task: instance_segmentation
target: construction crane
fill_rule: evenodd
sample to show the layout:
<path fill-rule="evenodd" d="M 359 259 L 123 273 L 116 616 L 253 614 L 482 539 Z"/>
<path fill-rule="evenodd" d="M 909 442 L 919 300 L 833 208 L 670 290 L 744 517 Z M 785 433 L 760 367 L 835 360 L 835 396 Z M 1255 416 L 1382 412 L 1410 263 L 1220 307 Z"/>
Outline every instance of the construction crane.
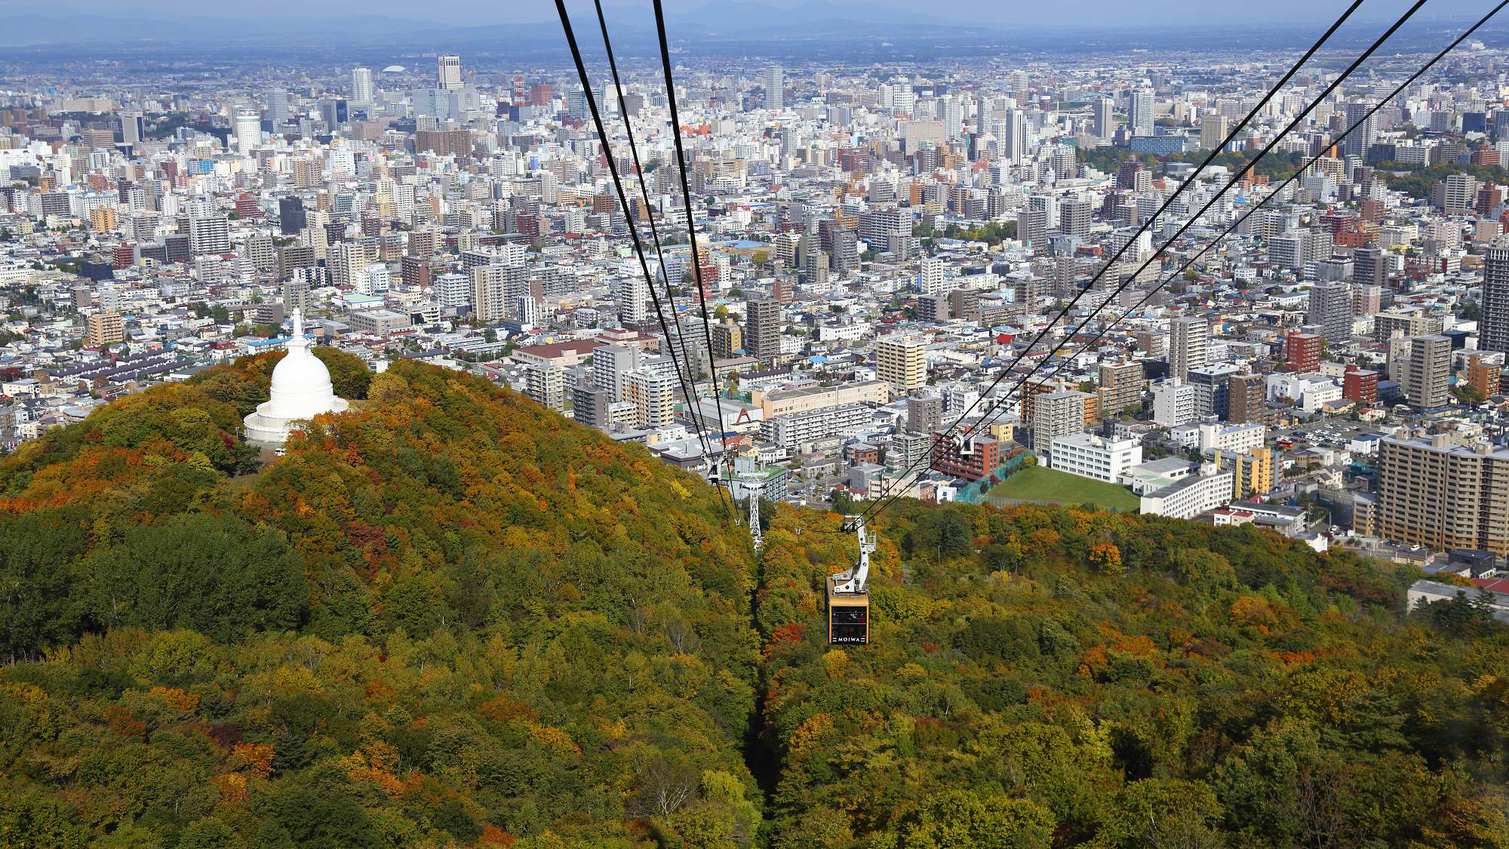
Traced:
<path fill-rule="evenodd" d="M 856 532 L 859 545 L 858 560 L 849 570 L 829 576 L 827 580 L 827 594 L 829 621 L 828 635 L 830 644 L 868 644 L 868 578 L 870 566 L 870 556 L 876 549 L 875 537 L 869 535 L 863 515 L 846 518 L 844 528 Z"/>

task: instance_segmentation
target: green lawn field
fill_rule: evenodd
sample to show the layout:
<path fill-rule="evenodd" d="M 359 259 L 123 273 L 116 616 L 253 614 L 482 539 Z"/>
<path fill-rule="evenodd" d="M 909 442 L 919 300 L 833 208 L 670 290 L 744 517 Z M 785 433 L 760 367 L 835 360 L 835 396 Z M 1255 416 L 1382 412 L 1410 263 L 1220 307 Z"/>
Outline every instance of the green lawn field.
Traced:
<path fill-rule="evenodd" d="M 1124 511 L 1136 511 L 1140 504 L 1140 499 L 1125 487 L 1041 467 L 1032 467 L 1019 470 L 989 492 L 986 500 L 997 504 L 1018 501 L 1072 505 L 1093 504 L 1109 510 Z"/>

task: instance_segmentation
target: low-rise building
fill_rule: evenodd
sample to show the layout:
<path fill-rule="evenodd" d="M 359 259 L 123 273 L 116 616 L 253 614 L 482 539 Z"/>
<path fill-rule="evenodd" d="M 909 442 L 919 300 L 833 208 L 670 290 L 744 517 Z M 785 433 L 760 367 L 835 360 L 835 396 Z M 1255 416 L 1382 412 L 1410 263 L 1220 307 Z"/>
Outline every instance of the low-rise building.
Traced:
<path fill-rule="evenodd" d="M 1111 483 L 1117 483 L 1128 469 L 1142 463 L 1142 447 L 1136 439 L 1109 439 L 1089 433 L 1075 433 L 1054 438 L 1051 447 L 1051 469 Z"/>
<path fill-rule="evenodd" d="M 1173 518 L 1190 519 L 1230 503 L 1234 486 L 1233 473 L 1229 471 L 1221 471 L 1213 464 L 1206 464 L 1201 467 L 1200 473 L 1141 497 L 1140 513 L 1147 515 L 1159 515 Z"/>

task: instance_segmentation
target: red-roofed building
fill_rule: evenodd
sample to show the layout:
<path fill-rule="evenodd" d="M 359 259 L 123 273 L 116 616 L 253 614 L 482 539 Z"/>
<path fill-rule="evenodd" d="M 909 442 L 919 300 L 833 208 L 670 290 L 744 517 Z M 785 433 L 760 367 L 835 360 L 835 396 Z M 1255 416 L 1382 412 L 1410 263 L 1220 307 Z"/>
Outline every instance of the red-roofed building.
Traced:
<path fill-rule="evenodd" d="M 530 346 L 522 346 L 514 350 L 511 357 L 515 362 L 525 365 L 532 365 L 570 367 L 580 364 L 601 342 L 594 339 L 584 339 L 564 342 Z"/>

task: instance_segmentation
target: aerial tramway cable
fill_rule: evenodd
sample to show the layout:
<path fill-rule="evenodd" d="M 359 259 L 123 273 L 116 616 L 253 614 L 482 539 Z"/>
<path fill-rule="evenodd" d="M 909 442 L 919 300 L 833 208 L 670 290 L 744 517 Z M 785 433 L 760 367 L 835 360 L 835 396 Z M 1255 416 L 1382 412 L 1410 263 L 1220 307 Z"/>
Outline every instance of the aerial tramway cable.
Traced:
<path fill-rule="evenodd" d="M 1427 0 L 1416 0 L 1400 17 L 1326 87 L 1320 95 L 1311 101 L 1301 113 L 1282 130 L 1254 157 L 1247 162 L 1199 211 L 1194 214 L 1156 251 L 1112 293 L 1111 298 L 1121 291 L 1166 248 L 1175 241 L 1236 184 L 1282 139 L 1297 126 L 1389 38 L 1411 18 Z M 1079 292 L 1065 309 L 1053 319 L 991 384 L 980 398 L 943 433 L 943 439 L 968 416 L 980 402 L 988 396 L 1026 355 L 1053 327 L 1115 262 L 1132 242 L 1128 241 L 1092 279 L 1089 286 Z M 1071 333 L 1061 341 L 1004 395 L 991 401 L 985 412 L 984 421 L 988 421 L 1005 406 L 1015 391 L 1074 337 Z M 1276 93 L 1279 88 L 1356 7 L 1355 3 L 1347 12 L 1322 38 L 1259 104 L 1259 108 Z M 871 516 L 878 513 L 902 496 L 899 491 L 892 494 L 884 494 L 867 508 L 862 515 Z M 1172 200 L 1199 175 L 1197 170 L 1134 235 L 1133 239 L 1164 211 Z M 1086 321 L 1092 320 L 1111 300 L 1107 299 L 1092 311 Z M 915 461 L 900 478 L 904 479 L 916 468 Z M 1256 108 L 1244 119 L 1243 125 L 1255 115 Z M 1213 155 L 1208 157 L 1201 167 L 1213 160 Z M 932 458 L 930 452 L 918 461 Z"/>
<path fill-rule="evenodd" d="M 1114 253 L 1091 279 L 1029 344 L 1005 367 L 981 396 L 977 399 L 936 438 L 940 440 L 949 439 L 953 432 L 1050 331 L 1057 323 L 1071 312 L 1081 298 L 1120 258 L 1137 240 L 1172 204 L 1187 187 L 1193 184 L 1198 176 L 1239 134 L 1296 73 L 1332 36 L 1361 5 L 1362 0 L 1354 0 L 1316 41 L 1242 119 L 1233 126 L 1227 135 L 1194 170 L 1186 181 L 1179 186 L 1147 220 L 1143 222 L 1125 244 Z M 923 458 L 919 457 L 904 471 L 898 480 L 904 480 L 915 471 Z M 889 484 L 882 492 L 881 500 L 891 493 Z"/>
<path fill-rule="evenodd" d="M 690 400 L 693 396 L 682 373 L 682 364 L 678 361 L 664 313 L 649 270 L 643 244 L 632 218 L 628 202 L 616 165 L 604 124 L 601 118 L 577 41 L 563 0 L 555 0 L 563 28 L 579 77 L 592 120 L 604 149 L 615 189 L 626 218 L 633 244 L 649 289 L 659 324 L 666 337 L 672 360 L 684 396 Z M 705 429 L 699 427 L 704 452 L 711 452 Z M 725 500 L 725 511 L 732 506 Z M 690 374 L 689 363 L 686 371 Z M 694 425 L 698 422 L 694 416 Z M 720 450 L 722 437 L 720 432 Z"/>
<path fill-rule="evenodd" d="M 665 259 L 648 193 L 646 178 L 637 147 L 612 44 L 601 0 L 593 0 L 613 83 L 620 114 L 625 130 L 634 168 L 638 178 L 639 187 L 659 266 L 660 275 L 666 284 L 666 293 L 676 337 L 674 343 L 668 337 L 667 344 L 679 344 L 682 361 L 686 367 L 691 390 L 696 390 L 696 382 L 688 355 L 682 328 L 677 317 L 678 313 L 674 293 L 667 275 Z M 695 407 L 700 399 L 699 394 L 697 398 L 688 397 L 687 401 L 694 425 L 701 432 L 705 430 L 705 415 Z M 704 451 L 707 446 L 704 436 Z"/>
<path fill-rule="evenodd" d="M 711 326 L 697 245 L 696 227 L 686 171 L 686 165 L 673 74 L 661 0 L 653 0 L 656 25 L 677 162 L 677 166 L 686 214 L 691 253 L 691 260 L 703 324 L 715 405 L 719 428 L 719 445 L 720 457 L 724 452 L 726 429 L 718 387 L 716 364 L 712 345 Z M 730 475 L 730 494 L 732 484 Z"/>
<path fill-rule="evenodd" d="M 1170 274 L 1148 290 L 1139 301 L 1101 329 L 1090 341 L 1081 346 L 1080 351 L 1090 350 L 1113 328 L 1143 307 L 1152 296 L 1191 267 L 1194 263 L 1219 244 L 1228 235 L 1236 230 L 1244 220 L 1259 210 L 1312 167 L 1327 154 L 1325 150 L 1311 158 L 1263 198 L 1239 219 L 1235 221 Z M 1506 6 L 1509 0 L 1503 0 L 1456 39 L 1370 109 L 1333 140 L 1328 148 L 1336 146 L 1442 59 Z M 1035 385 L 1040 387 L 1053 379 L 1070 360 L 1066 358 L 1061 360 L 1052 372 Z M 1089 323 L 1087 318 L 1070 336 L 1076 336 Z"/>

